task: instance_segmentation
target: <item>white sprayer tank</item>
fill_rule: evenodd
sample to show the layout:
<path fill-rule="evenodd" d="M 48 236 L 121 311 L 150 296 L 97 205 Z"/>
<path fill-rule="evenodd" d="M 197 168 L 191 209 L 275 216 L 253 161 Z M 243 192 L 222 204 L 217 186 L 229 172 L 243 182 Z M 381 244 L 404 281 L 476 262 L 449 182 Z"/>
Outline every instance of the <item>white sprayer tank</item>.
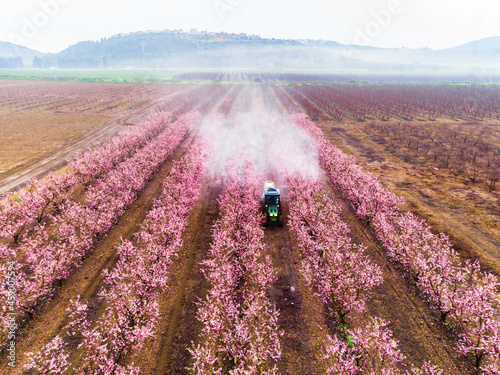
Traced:
<path fill-rule="evenodd" d="M 270 188 L 275 189 L 276 189 L 275 183 L 272 181 L 269 180 L 264 183 L 264 191 L 265 191 Z"/>

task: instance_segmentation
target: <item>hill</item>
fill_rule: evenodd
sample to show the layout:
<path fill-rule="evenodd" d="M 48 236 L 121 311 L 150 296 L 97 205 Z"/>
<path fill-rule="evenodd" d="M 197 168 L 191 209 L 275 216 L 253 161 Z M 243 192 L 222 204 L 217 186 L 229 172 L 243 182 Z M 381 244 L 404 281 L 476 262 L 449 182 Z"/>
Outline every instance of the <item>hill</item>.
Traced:
<path fill-rule="evenodd" d="M 225 69 L 229 68 L 250 69 L 300 69 L 355 70 L 385 72 L 412 72 L 465 70 L 482 71 L 498 71 L 500 64 L 500 37 L 488 38 L 468 43 L 452 48 L 440 50 L 399 48 L 381 48 L 351 45 L 343 45 L 333 41 L 299 39 L 299 40 L 270 39 L 262 38 L 256 35 L 219 33 L 175 30 L 150 31 L 121 34 L 95 41 L 82 41 L 56 54 L 44 55 L 28 49 L 8 43 L 2 43 L 10 46 L 11 55 L 15 56 L 15 50 L 23 59 L 32 58 L 34 68 L 103 68 L 110 67 L 159 68 Z"/>
<path fill-rule="evenodd" d="M 491 37 L 478 40 L 466 43 L 450 49 L 449 50 L 461 51 L 466 52 L 475 52 L 500 54 L 500 36 L 495 37 Z"/>
<path fill-rule="evenodd" d="M 498 48 L 499 37 L 481 40 L 446 50 L 396 48 L 392 49 L 339 44 L 333 41 L 266 39 L 255 35 L 197 32 L 196 30 L 186 33 L 179 30 L 166 30 L 121 34 L 95 42 L 89 41 L 76 44 L 59 53 L 56 57 L 69 63 L 78 60 L 97 65 L 121 67 L 125 66 L 167 68 L 213 68 L 286 69 L 338 69 L 405 72 L 465 69 L 494 69 L 500 66 L 500 52 Z"/>
<path fill-rule="evenodd" d="M 480 69 L 498 69 L 500 66 L 500 37 L 497 36 L 478 40 L 463 44 L 456 47 L 439 51 L 439 56 L 444 59 L 453 59 L 463 65 L 475 68 L 475 70 Z"/>
<path fill-rule="evenodd" d="M 43 53 L 22 46 L 7 42 L 0 41 L 0 67 L 20 67 L 18 66 L 2 66 L 2 63 L 7 65 L 9 61 L 10 62 L 15 64 L 19 64 L 19 59 L 23 60 L 21 61 L 24 65 L 31 65 L 33 58 L 38 55 L 40 55 Z"/>

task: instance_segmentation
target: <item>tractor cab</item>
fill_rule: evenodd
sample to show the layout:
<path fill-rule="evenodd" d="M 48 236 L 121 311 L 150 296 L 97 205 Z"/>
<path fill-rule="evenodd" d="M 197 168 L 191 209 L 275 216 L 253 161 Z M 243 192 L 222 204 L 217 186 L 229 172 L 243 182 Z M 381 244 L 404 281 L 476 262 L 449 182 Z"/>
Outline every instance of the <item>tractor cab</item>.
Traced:
<path fill-rule="evenodd" d="M 275 188 L 274 182 L 270 181 L 267 181 L 264 186 L 263 201 L 263 212 L 265 215 L 265 226 L 274 223 L 278 224 L 280 226 L 282 225 L 281 210 L 280 194 L 280 190 Z"/>

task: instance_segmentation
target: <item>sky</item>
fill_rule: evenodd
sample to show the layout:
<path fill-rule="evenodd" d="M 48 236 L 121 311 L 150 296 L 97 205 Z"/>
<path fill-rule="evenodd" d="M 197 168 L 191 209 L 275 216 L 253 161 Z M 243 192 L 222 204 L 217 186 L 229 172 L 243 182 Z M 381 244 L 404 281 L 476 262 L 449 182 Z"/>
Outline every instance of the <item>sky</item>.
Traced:
<path fill-rule="evenodd" d="M 500 36 L 500 1 L 496 0 L 142 0 L 133 2 L 125 0 L 0 0 L 0 41 L 12 42 L 43 52 L 58 52 L 80 41 L 95 40 L 121 33 L 150 30 L 181 29 L 187 31 L 193 28 L 206 31 L 255 34 L 268 38 L 333 40 L 343 44 L 356 44 L 392 48 L 406 47 L 439 49 L 453 47 L 470 41 L 493 36 Z"/>

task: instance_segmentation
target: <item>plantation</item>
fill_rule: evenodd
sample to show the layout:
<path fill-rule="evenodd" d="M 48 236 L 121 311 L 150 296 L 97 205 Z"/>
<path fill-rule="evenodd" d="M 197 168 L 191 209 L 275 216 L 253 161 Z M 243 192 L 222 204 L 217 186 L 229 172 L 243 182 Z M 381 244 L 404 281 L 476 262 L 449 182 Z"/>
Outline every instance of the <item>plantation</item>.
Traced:
<path fill-rule="evenodd" d="M 0 274 L 2 278 L 0 318 L 1 373 L 12 374 L 500 374 L 500 201 L 499 185 L 500 147 L 500 89 L 493 85 L 334 83 L 321 76 L 265 73 L 192 73 L 179 76 L 171 83 L 59 82 L 0 80 L 0 113 L 23 116 L 109 116 L 104 126 L 93 123 L 91 132 L 79 134 L 71 145 L 34 149 L 30 161 L 8 160 L 0 184 L 4 192 L 0 201 Z M 262 186 L 269 179 L 280 189 L 284 225 L 263 226 Z M 47 135 L 47 143 L 58 143 L 56 136 Z M 38 126 L 34 121 L 25 124 L 27 129 Z"/>

